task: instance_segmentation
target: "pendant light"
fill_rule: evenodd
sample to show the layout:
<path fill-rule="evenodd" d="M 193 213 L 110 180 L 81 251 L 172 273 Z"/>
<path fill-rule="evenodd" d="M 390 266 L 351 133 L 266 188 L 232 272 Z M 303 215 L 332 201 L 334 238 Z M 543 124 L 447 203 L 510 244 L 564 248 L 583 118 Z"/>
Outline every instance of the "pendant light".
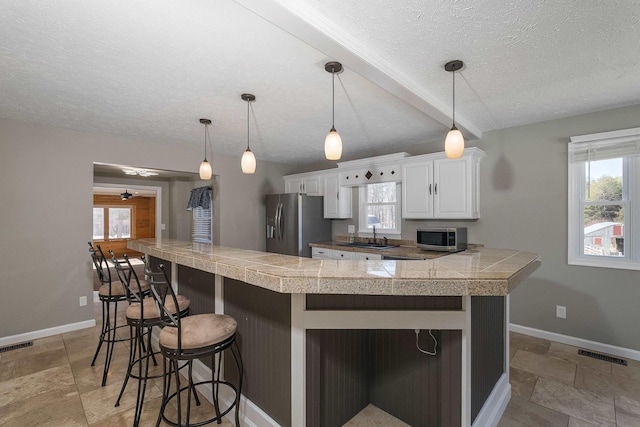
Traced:
<path fill-rule="evenodd" d="M 341 72 L 343 68 L 341 63 L 332 61 L 325 64 L 325 70 L 332 74 L 332 127 L 325 139 L 325 143 L 324 147 L 326 160 L 340 160 L 342 152 L 342 141 L 340 136 L 336 130 L 334 125 L 335 111 L 335 73 Z"/>
<path fill-rule="evenodd" d="M 250 129 L 249 125 L 250 113 L 249 115 L 250 105 L 251 102 L 255 101 L 256 97 L 254 95 L 245 93 L 241 95 L 242 99 L 247 102 L 247 148 L 242 156 L 241 163 L 242 172 L 245 174 L 254 174 L 256 169 L 256 160 L 255 156 L 251 150 L 249 144 L 249 129 Z"/>
<path fill-rule="evenodd" d="M 453 159 L 462 157 L 464 150 L 464 138 L 461 132 L 457 128 L 455 124 L 455 72 L 463 68 L 464 64 L 462 60 L 454 60 L 445 64 L 444 69 L 449 72 L 451 72 L 453 76 L 453 116 L 452 118 L 453 124 L 451 129 L 448 133 L 445 140 L 445 153 L 447 158 Z"/>
<path fill-rule="evenodd" d="M 207 180 L 211 179 L 212 175 L 212 169 L 211 165 L 207 160 L 206 156 L 207 148 L 208 131 L 208 127 L 211 123 L 211 120 L 207 119 L 201 118 L 200 123 L 204 124 L 205 128 L 205 134 L 204 155 L 205 153 L 204 159 L 200 166 L 199 171 L 199 175 L 201 180 Z"/>

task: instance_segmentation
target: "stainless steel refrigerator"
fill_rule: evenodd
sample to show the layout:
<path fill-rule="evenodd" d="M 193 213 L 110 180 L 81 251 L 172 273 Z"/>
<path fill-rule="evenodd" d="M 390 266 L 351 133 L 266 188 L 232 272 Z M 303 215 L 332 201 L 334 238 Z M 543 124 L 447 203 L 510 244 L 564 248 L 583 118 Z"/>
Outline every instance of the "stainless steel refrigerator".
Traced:
<path fill-rule="evenodd" d="M 303 257 L 311 257 L 311 249 L 308 244 L 312 242 L 331 241 L 331 221 L 323 218 L 323 196 L 312 196 L 296 193 L 266 195 L 266 205 L 267 219 L 266 223 L 267 231 L 266 245 L 268 252 L 278 253 Z"/>

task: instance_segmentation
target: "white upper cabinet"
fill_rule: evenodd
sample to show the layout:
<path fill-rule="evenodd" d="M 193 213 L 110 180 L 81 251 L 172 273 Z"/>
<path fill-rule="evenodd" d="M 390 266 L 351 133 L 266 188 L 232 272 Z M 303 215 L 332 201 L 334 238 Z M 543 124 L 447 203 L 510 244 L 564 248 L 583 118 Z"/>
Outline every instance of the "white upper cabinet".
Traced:
<path fill-rule="evenodd" d="M 285 193 L 300 193 L 315 196 L 319 196 L 323 195 L 322 188 L 322 180 L 320 174 L 299 174 L 295 175 L 290 175 L 284 178 L 285 180 Z"/>
<path fill-rule="evenodd" d="M 442 152 L 432 155 L 417 156 L 404 163 L 402 168 L 403 184 L 402 212 L 404 218 L 427 219 L 474 219 L 479 218 L 479 162 L 484 152 L 476 148 L 468 148 L 461 159 L 447 159 Z"/>
<path fill-rule="evenodd" d="M 336 173 L 324 175 L 324 218 L 340 219 L 341 218 L 352 218 L 352 206 L 351 187 L 340 186 L 339 174 Z"/>

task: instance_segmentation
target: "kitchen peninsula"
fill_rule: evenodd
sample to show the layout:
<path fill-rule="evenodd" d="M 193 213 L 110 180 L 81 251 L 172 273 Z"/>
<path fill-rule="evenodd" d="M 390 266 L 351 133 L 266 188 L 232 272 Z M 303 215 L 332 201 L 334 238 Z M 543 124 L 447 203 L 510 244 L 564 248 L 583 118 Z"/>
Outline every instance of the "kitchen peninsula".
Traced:
<path fill-rule="evenodd" d="M 189 297 L 196 312 L 212 311 L 229 314 L 237 320 L 240 347 L 245 364 L 245 416 L 257 425 L 309 426 L 340 426 L 370 403 L 413 426 L 486 425 L 497 422 L 510 397 L 508 377 L 508 294 L 541 265 L 537 254 L 515 250 L 479 248 L 431 260 L 411 261 L 374 261 L 320 260 L 165 239 L 143 239 L 129 242 L 128 248 L 148 254 L 153 266 L 164 262 L 181 293 Z M 421 347 L 433 352 L 435 346 L 426 330 L 431 330 L 438 342 L 435 356 L 424 355 L 416 347 L 417 337 Z"/>

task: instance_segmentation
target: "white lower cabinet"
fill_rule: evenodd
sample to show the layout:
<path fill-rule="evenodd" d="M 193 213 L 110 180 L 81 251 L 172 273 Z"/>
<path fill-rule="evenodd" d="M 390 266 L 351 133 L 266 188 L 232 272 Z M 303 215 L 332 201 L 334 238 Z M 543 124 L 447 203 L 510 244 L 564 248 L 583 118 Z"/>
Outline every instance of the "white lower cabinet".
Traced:
<path fill-rule="evenodd" d="M 382 259 L 382 255 L 378 253 L 375 254 L 371 253 L 359 252 L 355 252 L 355 259 L 358 260 L 380 260 Z"/>
<path fill-rule="evenodd" d="M 312 247 L 312 258 L 317 259 L 333 259 L 333 250 L 331 249 L 322 248 L 316 247 Z"/>
<path fill-rule="evenodd" d="M 335 249 L 331 252 L 333 252 L 333 259 L 337 259 L 338 260 L 342 259 L 351 260 L 355 259 L 355 252 L 348 251 L 336 250 Z"/>

